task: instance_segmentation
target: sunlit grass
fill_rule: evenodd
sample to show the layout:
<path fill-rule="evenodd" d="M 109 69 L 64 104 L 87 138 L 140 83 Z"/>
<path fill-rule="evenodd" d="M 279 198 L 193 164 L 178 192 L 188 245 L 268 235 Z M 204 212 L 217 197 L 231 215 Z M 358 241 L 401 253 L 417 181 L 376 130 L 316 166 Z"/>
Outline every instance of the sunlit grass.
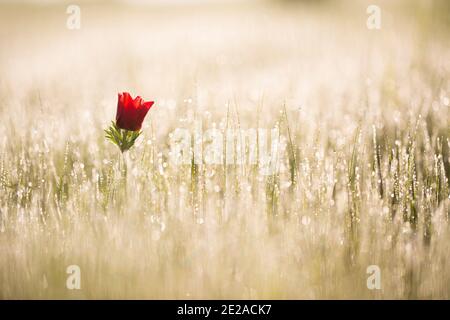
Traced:
<path fill-rule="evenodd" d="M 208 9 L 119 7 L 82 6 L 82 28 L 78 31 L 66 30 L 64 6 L 34 8 L 6 6 L 0 13 L 1 46 L 10 48 L 0 53 L 0 214 L 0 298 L 449 298 L 450 206 L 450 50 L 447 28 L 437 20 L 417 22 L 399 8 L 387 6 L 381 31 L 368 31 L 364 4 L 339 6 L 275 7 L 228 6 Z M 193 135 L 200 125 L 205 130 L 215 127 L 224 133 L 229 129 L 278 128 L 285 144 L 273 175 L 263 175 L 251 164 L 204 165 L 196 163 L 175 166 L 169 159 L 169 134 L 176 128 L 187 128 Z M 148 115 L 141 135 L 126 157 L 128 163 L 126 184 L 121 173 L 123 159 L 118 149 L 104 138 L 104 130 L 114 118 L 117 93 L 126 90 L 157 102 Z M 66 267 L 73 264 L 81 266 L 81 291 L 66 289 Z M 369 290 L 366 285 L 368 265 L 378 265 L 382 273 L 382 290 Z"/>

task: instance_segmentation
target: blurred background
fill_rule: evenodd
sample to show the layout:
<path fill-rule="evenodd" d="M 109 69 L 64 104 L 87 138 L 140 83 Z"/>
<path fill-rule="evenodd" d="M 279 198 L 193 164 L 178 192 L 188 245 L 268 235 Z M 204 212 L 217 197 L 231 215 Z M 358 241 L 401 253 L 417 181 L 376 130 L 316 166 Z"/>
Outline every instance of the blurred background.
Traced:
<path fill-rule="evenodd" d="M 444 0 L 422 1 L 377 1 L 381 11 L 381 30 L 369 30 L 366 25 L 369 15 L 366 11 L 371 1 L 356 1 L 232 0 L 179 0 L 79 1 L 75 3 L 62 1 L 4 1 L 0 2 L 0 66 L 2 74 L 0 85 L 1 95 L 15 97 L 2 103 L 0 112 L 5 112 L 11 103 L 23 107 L 41 97 L 43 111 L 47 116 L 58 114 L 60 120 L 69 119 L 74 108 L 65 108 L 76 101 L 75 113 L 81 109 L 91 114 L 95 106 L 94 118 L 103 119 L 110 117 L 116 92 L 128 90 L 160 101 L 160 112 L 165 112 L 167 106 L 182 105 L 184 100 L 191 98 L 198 100 L 195 104 L 200 111 L 206 106 L 213 112 L 222 110 L 226 101 L 237 99 L 244 102 L 241 107 L 252 112 L 255 101 L 264 96 L 267 103 L 294 102 L 293 109 L 319 98 L 323 100 L 334 99 L 370 78 L 388 75 L 393 69 L 404 69 L 403 75 L 409 78 L 414 68 L 448 68 L 449 2 Z M 71 14 L 65 11 L 71 3 L 80 7 L 80 29 L 71 30 L 66 26 Z M 67 125 L 78 125 L 69 120 Z"/>
<path fill-rule="evenodd" d="M 302 0 L 236 0 L 0 1 L 0 298 L 311 298 L 448 298 L 450 294 L 449 249 L 450 105 L 450 0 Z M 291 151 L 276 176 L 260 177 L 250 168 L 184 168 L 167 166 L 169 132 L 179 127 L 192 129 L 198 121 L 206 128 L 271 128 L 278 125 L 284 136 L 292 135 Z M 137 167 L 131 171 L 133 192 L 120 199 L 115 173 L 119 153 L 104 138 L 103 131 L 115 117 L 118 91 L 157 101 L 144 122 L 143 134 L 130 153 Z M 66 266 L 75 263 L 80 265 L 83 279 L 81 292 L 65 290 Z M 366 267 L 376 263 L 383 271 L 383 291 L 366 289 Z M 381 14 L 380 29 L 367 28 L 368 6 L 377 5 Z M 70 27 L 79 8 L 79 29 Z"/>

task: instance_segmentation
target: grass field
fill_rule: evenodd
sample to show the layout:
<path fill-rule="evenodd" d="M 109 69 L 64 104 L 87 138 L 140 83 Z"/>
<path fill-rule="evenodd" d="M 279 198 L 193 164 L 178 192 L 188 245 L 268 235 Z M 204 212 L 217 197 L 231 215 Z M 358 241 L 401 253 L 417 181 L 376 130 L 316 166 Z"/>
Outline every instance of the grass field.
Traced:
<path fill-rule="evenodd" d="M 342 299 L 425 299 L 450 298 L 450 41 L 449 6 L 443 1 L 411 1 L 378 1 L 382 14 L 381 30 L 369 30 L 366 26 L 368 1 L 342 1 L 299 4 L 267 1 L 229 4 L 146 5 L 81 2 L 81 29 L 68 30 L 66 4 L 0 4 L 0 298 L 63 299 L 131 298 Z M 195 162 L 179 165 L 170 162 L 171 132 L 180 127 L 193 133 L 194 143 L 206 147 L 207 142 L 194 134 L 199 129 L 278 129 L 284 148 L 279 149 L 274 173 L 261 175 L 257 164 L 207 164 Z M 117 93 L 124 90 L 154 102 L 135 147 L 126 153 L 127 177 L 121 175 L 124 160 L 117 148 L 105 139 L 104 130 L 116 116 Z M 66 267 L 77 264 L 81 272 L 81 290 L 68 290 Z M 381 289 L 369 290 L 367 267 L 377 265 L 381 272 Z M 257 149 L 267 141 L 257 140 Z"/>

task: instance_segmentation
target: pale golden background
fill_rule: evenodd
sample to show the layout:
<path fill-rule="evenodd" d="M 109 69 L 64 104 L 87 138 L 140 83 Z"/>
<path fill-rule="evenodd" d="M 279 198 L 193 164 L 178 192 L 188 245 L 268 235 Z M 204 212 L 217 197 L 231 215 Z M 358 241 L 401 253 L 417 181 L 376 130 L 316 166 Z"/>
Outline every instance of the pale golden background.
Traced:
<path fill-rule="evenodd" d="M 450 298 L 449 162 L 450 136 L 450 14 L 447 1 L 376 1 L 382 12 L 381 30 L 369 30 L 366 26 L 368 1 L 125 1 L 81 1 L 81 30 L 66 29 L 66 2 L 50 1 L 0 2 L 0 298 L 353 298 Z M 177 127 L 191 129 L 201 121 L 205 128 L 278 128 L 290 140 L 278 173 L 272 176 L 260 176 L 252 166 L 175 166 L 168 164 L 169 133 Z M 115 117 L 117 93 L 125 90 L 156 102 L 145 120 L 142 136 L 131 153 L 127 192 L 123 190 L 117 168 L 120 152 L 105 140 L 103 131 Z M 66 268 L 73 263 L 81 268 L 81 291 L 66 289 Z M 367 290 L 367 266 L 378 265 L 382 273 L 382 290 Z"/>

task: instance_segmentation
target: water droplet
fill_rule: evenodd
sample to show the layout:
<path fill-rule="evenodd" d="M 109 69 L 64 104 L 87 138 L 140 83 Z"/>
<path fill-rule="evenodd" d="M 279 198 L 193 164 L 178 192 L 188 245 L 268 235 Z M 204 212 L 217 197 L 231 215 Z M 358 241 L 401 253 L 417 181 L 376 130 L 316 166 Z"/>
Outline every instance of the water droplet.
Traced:
<path fill-rule="evenodd" d="M 301 220 L 303 225 L 307 226 L 308 225 L 310 224 L 311 220 L 312 219 L 308 216 L 303 216 Z"/>

